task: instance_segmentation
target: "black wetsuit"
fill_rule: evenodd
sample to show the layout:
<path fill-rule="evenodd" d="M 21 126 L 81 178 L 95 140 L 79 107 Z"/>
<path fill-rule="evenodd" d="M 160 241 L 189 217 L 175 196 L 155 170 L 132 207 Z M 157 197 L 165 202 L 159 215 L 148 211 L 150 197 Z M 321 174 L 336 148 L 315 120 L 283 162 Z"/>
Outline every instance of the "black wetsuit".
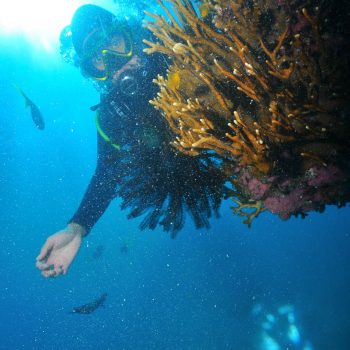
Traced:
<path fill-rule="evenodd" d="M 161 114 L 148 102 L 157 94 L 158 86 L 152 82 L 157 73 L 164 71 L 165 59 L 159 55 L 142 57 L 144 65 L 136 74 L 131 76 L 134 81 L 127 81 L 137 83 L 137 91 L 133 94 L 118 85 L 110 92 L 102 95 L 99 110 L 101 128 L 113 142 L 122 147 L 118 151 L 98 134 L 98 154 L 97 167 L 79 208 L 70 221 L 82 225 L 88 232 L 105 211 L 113 198 L 118 195 L 122 200 L 122 209 L 129 209 L 128 218 L 145 216 L 139 228 L 153 229 L 159 224 L 173 235 L 183 226 L 185 211 L 189 211 L 197 227 L 209 226 L 208 219 L 213 211 L 217 212 L 223 192 L 223 183 L 213 167 L 204 167 L 198 159 L 180 154 L 170 144 L 171 134 Z"/>

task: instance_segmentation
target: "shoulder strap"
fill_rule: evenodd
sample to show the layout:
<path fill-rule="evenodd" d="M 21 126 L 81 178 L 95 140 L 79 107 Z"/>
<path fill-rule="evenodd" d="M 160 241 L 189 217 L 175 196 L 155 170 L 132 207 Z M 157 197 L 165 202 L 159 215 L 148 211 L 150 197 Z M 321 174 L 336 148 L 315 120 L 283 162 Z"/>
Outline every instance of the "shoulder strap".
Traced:
<path fill-rule="evenodd" d="M 102 138 L 102 139 L 111 144 L 111 146 L 118 150 L 120 150 L 120 145 L 112 142 L 110 138 L 108 136 L 103 130 L 101 127 L 99 120 L 99 110 L 96 111 L 95 123 L 98 133 Z"/>

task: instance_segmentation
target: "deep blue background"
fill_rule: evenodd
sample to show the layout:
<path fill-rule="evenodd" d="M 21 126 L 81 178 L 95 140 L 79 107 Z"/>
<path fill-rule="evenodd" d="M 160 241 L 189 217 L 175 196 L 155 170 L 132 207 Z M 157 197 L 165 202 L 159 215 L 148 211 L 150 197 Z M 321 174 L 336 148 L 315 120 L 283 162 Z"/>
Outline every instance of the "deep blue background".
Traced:
<path fill-rule="evenodd" d="M 259 302 L 269 311 L 283 304 L 294 304 L 302 336 L 311 340 L 316 350 L 346 350 L 350 348 L 350 284 L 350 260 L 349 207 L 341 209 L 329 208 L 322 214 L 311 213 L 306 219 L 292 219 L 285 222 L 269 214 L 260 215 L 250 230 L 231 214 L 229 201 L 223 205 L 220 219 L 212 221 L 211 230 L 196 231 L 189 222 L 176 239 L 172 240 L 160 230 L 139 232 L 137 219 L 129 222 L 115 201 L 84 242 L 82 249 L 66 277 L 49 280 L 44 280 L 34 266 L 36 255 L 47 236 L 62 228 L 76 209 L 95 166 L 96 133 L 93 114 L 88 108 L 98 102 L 98 94 L 90 83 L 81 77 L 79 71 L 61 61 L 58 52 L 49 54 L 35 50 L 22 36 L 2 36 L 0 40 L 0 215 L 0 332 L 0 349 L 257 349 L 257 324 L 250 311 Z M 43 132 L 35 128 L 20 96 L 12 83 L 18 84 L 40 107 L 47 124 Z M 69 315 L 71 308 L 95 299 L 105 292 L 109 293 L 104 307 L 89 315 Z M 99 245 L 105 246 L 100 259 L 93 259 L 93 253 Z M 128 254 L 121 254 L 120 247 L 128 245 Z"/>

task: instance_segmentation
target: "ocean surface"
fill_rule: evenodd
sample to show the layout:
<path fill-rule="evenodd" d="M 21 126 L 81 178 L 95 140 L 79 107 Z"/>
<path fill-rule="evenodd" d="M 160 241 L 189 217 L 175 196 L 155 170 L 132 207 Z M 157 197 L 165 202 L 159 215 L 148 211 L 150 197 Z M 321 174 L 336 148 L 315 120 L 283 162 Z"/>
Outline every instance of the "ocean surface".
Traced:
<path fill-rule="evenodd" d="M 116 199 L 85 241 L 67 276 L 54 279 L 44 279 L 35 267 L 35 258 L 47 237 L 64 227 L 76 209 L 94 171 L 96 158 L 96 132 L 93 113 L 88 109 L 99 102 L 99 95 L 90 82 L 82 77 L 78 69 L 65 63 L 60 57 L 58 39 L 60 26 L 50 37 L 48 27 L 28 33 L 25 28 L 6 29 L 1 15 L 0 30 L 0 239 L 0 350 L 31 349 L 51 350 L 74 349 L 140 349 L 209 350 L 215 349 L 256 350 L 350 350 L 350 206 L 340 209 L 328 207 L 324 213 L 310 213 L 305 219 L 295 218 L 285 221 L 267 213 L 262 214 L 249 229 L 230 211 L 231 201 L 223 202 L 220 218 L 212 220 L 210 230 L 196 230 L 189 220 L 174 241 L 160 229 L 140 232 L 138 228 L 139 220 L 127 220 Z M 18 85 L 39 106 L 47 126 L 42 132 L 36 128 L 14 84 Z M 97 300 L 103 293 L 107 293 L 105 304 L 90 314 L 71 314 L 72 308 Z M 79 1 L 62 16 L 68 25 L 74 10 L 80 5 Z M 35 10 L 24 17 L 34 20 Z M 5 12 L 6 1 L 0 5 L 0 13 Z"/>

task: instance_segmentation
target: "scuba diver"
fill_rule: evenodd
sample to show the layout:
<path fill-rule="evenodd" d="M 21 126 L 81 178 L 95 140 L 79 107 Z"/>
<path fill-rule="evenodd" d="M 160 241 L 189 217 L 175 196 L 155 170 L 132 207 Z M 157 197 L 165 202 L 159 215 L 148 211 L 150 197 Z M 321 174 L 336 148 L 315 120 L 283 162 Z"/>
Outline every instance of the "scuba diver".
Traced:
<path fill-rule="evenodd" d="M 297 316 L 294 306 L 288 304 L 279 306 L 273 313 L 260 304 L 256 304 L 252 310 L 252 314 L 257 321 L 258 331 L 256 339 L 256 344 L 254 344 L 254 349 L 259 350 L 313 350 L 314 348 L 310 341 L 303 338 L 303 331 Z"/>
<path fill-rule="evenodd" d="M 132 31 L 127 21 L 119 20 L 113 13 L 94 5 L 83 5 L 75 12 L 70 26 L 63 29 L 61 36 L 61 55 L 75 65 L 79 66 L 83 75 L 94 81 L 100 92 L 100 103 L 89 108 L 96 112 L 96 124 L 98 139 L 98 152 L 96 169 L 79 207 L 68 223 L 67 227 L 48 237 L 36 260 L 36 265 L 44 277 L 53 277 L 66 274 L 81 245 L 83 237 L 87 235 L 108 207 L 113 198 L 117 196 L 121 199 L 121 208 L 129 210 L 128 218 L 144 216 L 139 229 L 154 229 L 159 225 L 173 237 L 183 227 L 186 213 L 193 219 L 196 228 L 209 227 L 209 219 L 213 214 L 218 215 L 218 210 L 225 191 L 224 181 L 211 158 L 199 159 L 178 153 L 171 145 L 172 135 L 169 127 L 161 115 L 148 101 L 156 95 L 158 87 L 151 82 L 157 75 L 166 71 L 168 61 L 161 54 L 147 55 L 143 52 L 143 38 L 151 39 L 151 34 L 142 27 L 141 22 Z"/>

